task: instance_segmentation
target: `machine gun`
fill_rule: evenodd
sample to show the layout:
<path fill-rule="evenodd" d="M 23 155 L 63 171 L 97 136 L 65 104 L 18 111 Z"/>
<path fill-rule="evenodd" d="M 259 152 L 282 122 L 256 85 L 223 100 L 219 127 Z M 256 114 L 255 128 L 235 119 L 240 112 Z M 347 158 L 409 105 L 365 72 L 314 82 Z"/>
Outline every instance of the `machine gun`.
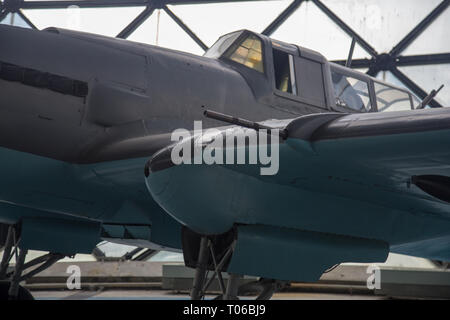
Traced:
<path fill-rule="evenodd" d="M 422 101 L 416 108 L 417 109 L 422 109 L 435 97 L 444 86 L 443 84 L 436 90 L 433 89 Z"/>

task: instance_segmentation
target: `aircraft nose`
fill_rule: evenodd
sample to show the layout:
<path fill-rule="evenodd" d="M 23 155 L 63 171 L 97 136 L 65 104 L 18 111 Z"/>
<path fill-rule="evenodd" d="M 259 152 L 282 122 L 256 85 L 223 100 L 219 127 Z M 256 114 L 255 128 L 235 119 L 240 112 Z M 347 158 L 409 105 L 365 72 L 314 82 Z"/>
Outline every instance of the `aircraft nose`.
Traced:
<path fill-rule="evenodd" d="M 166 148 L 161 151 L 157 153 L 146 163 L 144 171 L 147 187 L 151 194 L 162 201 L 165 201 L 164 196 L 164 191 L 167 187 L 170 182 L 171 178 L 171 171 L 166 169 L 168 169 L 175 165 L 171 160 L 171 148 Z"/>
<path fill-rule="evenodd" d="M 175 165 L 172 161 L 171 156 L 171 154 L 172 148 L 166 148 L 157 153 L 146 163 L 144 172 L 146 177 L 148 177 L 149 176 L 151 172 L 155 172 L 163 170 L 171 167 Z"/>
<path fill-rule="evenodd" d="M 232 177 L 224 173 L 222 167 L 203 164 L 182 164 L 176 165 L 172 162 L 171 155 L 173 147 L 169 147 L 157 153 L 146 163 L 145 171 L 146 186 L 154 200 L 172 217 L 195 232 L 202 234 L 221 234 L 231 229 L 236 218 L 234 213 L 229 206 L 232 194 L 227 188 L 232 188 Z"/>

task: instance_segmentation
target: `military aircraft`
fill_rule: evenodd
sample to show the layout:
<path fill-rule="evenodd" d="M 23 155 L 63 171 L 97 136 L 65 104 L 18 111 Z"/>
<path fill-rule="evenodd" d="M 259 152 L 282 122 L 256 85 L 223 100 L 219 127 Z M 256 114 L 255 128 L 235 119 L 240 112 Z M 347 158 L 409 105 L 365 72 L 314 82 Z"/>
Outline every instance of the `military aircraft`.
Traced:
<path fill-rule="evenodd" d="M 26 298 L 31 296 L 19 284 L 63 257 L 90 252 L 103 240 L 142 247 L 183 251 L 186 265 L 197 268 L 191 298 L 202 299 L 210 281 L 206 282 L 206 270 L 214 271 L 223 292 L 218 298 L 231 299 L 238 295 L 236 281 L 240 274 L 260 277 L 261 298 L 266 298 L 286 281 L 316 281 L 325 270 L 341 262 L 383 262 L 390 251 L 440 260 L 449 260 L 450 220 L 449 210 L 450 192 L 450 108 L 413 110 L 424 105 L 407 91 L 327 60 L 317 52 L 245 30 L 224 35 L 202 56 L 91 34 L 55 28 L 39 31 L 0 25 L 0 218 L 4 251 L 0 272 L 2 297 Z M 216 147 L 213 156 L 220 160 L 240 151 L 247 156 L 260 145 L 273 155 L 278 154 L 276 170 L 262 175 L 263 163 L 173 163 L 174 150 L 184 150 L 182 157 L 195 158 L 189 151 L 203 150 L 233 131 L 245 144 Z M 42 250 L 50 253 L 25 263 L 28 250 Z M 181 128 L 190 134 L 174 142 L 172 133 Z M 266 131 L 266 139 L 250 140 L 249 135 Z M 196 120 L 216 131 L 195 130 Z M 17 256 L 14 271 L 8 271 L 9 258 Z M 225 271 L 231 274 L 226 287 L 221 275 Z"/>

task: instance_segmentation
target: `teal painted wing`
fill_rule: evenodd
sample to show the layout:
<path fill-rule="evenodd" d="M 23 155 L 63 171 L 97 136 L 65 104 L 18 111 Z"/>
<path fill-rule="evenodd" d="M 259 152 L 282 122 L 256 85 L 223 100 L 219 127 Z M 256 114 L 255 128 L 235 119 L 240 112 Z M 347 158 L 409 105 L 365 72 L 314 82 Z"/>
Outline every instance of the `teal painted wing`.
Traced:
<path fill-rule="evenodd" d="M 316 128 L 307 132 L 295 120 L 288 125 L 289 137 L 286 143 L 287 149 L 294 148 L 297 153 L 286 152 L 286 156 L 280 155 L 280 174 L 277 179 L 294 184 L 299 187 L 366 201 L 418 213 L 450 218 L 450 180 L 446 177 L 450 176 L 450 108 L 407 111 L 402 112 L 362 114 L 341 116 Z"/>
<path fill-rule="evenodd" d="M 271 145 L 274 156 L 271 161 L 278 161 L 278 171 L 273 175 L 261 175 L 261 164 L 186 164 L 174 165 L 171 161 L 172 146 L 156 154 L 147 164 L 147 186 L 154 199 L 173 217 L 196 232 L 206 234 L 220 234 L 237 225 L 262 225 L 366 239 L 375 239 L 388 243 L 391 251 L 431 258 L 450 259 L 448 251 L 450 241 L 450 208 L 444 194 L 446 179 L 450 174 L 450 109 L 430 109 L 404 112 L 355 114 L 314 114 L 294 119 L 284 127 L 288 134 L 287 139 L 279 142 L 278 149 Z M 224 153 L 236 152 L 238 147 L 224 147 Z M 440 191 L 440 195 L 430 191 L 431 186 Z M 249 144 L 245 147 L 248 154 L 254 146 Z"/>

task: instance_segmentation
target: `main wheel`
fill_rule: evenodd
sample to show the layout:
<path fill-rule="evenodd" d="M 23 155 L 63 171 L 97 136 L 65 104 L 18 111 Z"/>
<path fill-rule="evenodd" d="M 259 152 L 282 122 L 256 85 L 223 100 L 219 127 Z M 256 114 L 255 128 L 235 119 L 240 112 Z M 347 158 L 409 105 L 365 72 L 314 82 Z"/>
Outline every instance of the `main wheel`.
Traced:
<path fill-rule="evenodd" d="M 0 301 L 4 301 L 9 299 L 8 290 L 9 292 L 10 282 L 8 281 L 0 281 Z M 34 299 L 30 292 L 25 288 L 21 286 L 19 286 L 19 290 L 17 300 L 34 300 Z"/>

